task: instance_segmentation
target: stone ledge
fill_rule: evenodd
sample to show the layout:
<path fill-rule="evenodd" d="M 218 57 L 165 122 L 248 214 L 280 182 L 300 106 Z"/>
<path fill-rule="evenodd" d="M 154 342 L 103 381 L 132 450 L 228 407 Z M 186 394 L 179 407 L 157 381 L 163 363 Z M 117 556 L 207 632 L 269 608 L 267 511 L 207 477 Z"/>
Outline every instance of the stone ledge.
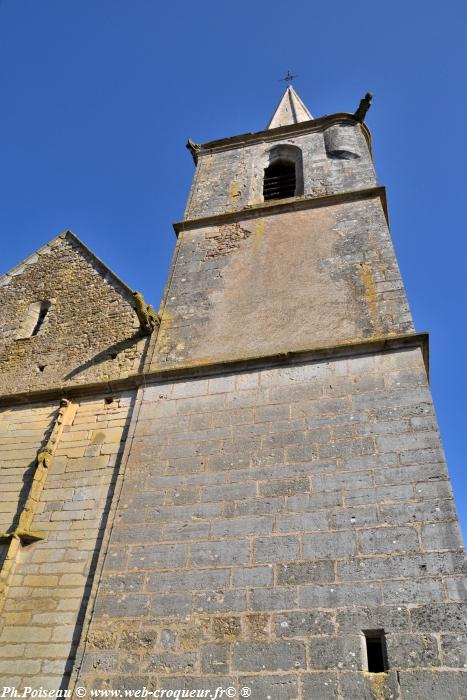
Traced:
<path fill-rule="evenodd" d="M 309 347 L 291 351 L 248 357 L 233 357 L 221 362 L 189 364 L 133 374 L 121 379 L 85 384 L 78 384 L 52 387 L 47 389 L 0 395 L 0 405 L 12 405 L 48 402 L 64 397 L 71 398 L 100 394 L 111 394 L 130 389 L 136 389 L 150 382 L 163 382 L 173 379 L 183 379 L 256 369 L 272 366 L 277 366 L 355 356 L 380 352 L 388 352 L 411 347 L 421 347 L 426 370 L 429 377 L 429 334 L 423 332 L 343 342 L 337 345 L 318 347 Z"/>
<path fill-rule="evenodd" d="M 178 238 L 179 232 L 212 225 L 230 223 L 265 215 L 329 206 L 343 202 L 370 199 L 379 197 L 381 202 L 387 223 L 389 224 L 387 207 L 386 190 L 383 185 L 369 188 L 349 191 L 320 196 L 303 196 L 280 200 L 274 200 L 253 205 L 238 211 L 231 212 L 193 219 L 189 219 L 172 224 Z"/>
<path fill-rule="evenodd" d="M 215 151 L 229 150 L 235 147 L 242 147 L 247 144 L 273 140 L 277 140 L 278 136 L 291 137 L 298 134 L 324 130 L 333 124 L 343 122 L 347 122 L 353 125 L 359 124 L 361 127 L 371 152 L 371 135 L 368 127 L 357 119 L 354 114 L 343 112 L 330 115 L 326 115 L 311 120 L 289 125 L 285 125 L 274 129 L 268 129 L 257 132 L 251 132 L 224 138 L 200 144 L 199 155 L 209 154 Z"/>

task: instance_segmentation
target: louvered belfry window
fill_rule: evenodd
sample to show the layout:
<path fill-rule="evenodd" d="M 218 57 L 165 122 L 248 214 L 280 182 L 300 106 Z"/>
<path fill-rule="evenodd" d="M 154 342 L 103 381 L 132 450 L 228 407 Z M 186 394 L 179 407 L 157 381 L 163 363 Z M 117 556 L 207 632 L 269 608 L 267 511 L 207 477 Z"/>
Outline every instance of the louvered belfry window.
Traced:
<path fill-rule="evenodd" d="M 272 162 L 264 171 L 264 181 L 263 192 L 264 200 L 281 199 L 295 196 L 296 192 L 296 167 L 294 162 L 284 159 L 279 159 Z"/>

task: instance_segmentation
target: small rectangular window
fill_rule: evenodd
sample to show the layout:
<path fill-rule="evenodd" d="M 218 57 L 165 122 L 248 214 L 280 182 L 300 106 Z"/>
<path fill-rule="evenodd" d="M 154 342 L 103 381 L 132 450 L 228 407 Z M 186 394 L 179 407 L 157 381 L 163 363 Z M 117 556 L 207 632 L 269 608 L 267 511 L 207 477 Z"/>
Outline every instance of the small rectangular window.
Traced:
<path fill-rule="evenodd" d="M 385 635 L 384 630 L 363 630 L 367 664 L 367 670 L 372 673 L 382 673 L 388 671 L 387 653 Z"/>

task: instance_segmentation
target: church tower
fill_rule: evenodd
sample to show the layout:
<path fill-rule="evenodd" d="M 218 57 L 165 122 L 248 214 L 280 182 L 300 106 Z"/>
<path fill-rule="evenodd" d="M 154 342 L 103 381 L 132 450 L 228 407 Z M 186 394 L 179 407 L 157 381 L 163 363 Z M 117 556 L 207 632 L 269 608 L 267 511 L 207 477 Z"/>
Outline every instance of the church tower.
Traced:
<path fill-rule="evenodd" d="M 91 264 L 101 286 L 104 275 L 122 321 L 111 354 L 94 328 L 88 337 L 99 337 L 99 349 L 44 386 L 41 371 L 31 381 L 37 407 L 27 407 L 28 422 L 54 416 L 58 448 L 49 472 L 57 493 L 52 509 L 47 494 L 36 518 L 50 538 L 25 542 L 9 584 L 5 605 L 11 624 L 0 639 L 7 657 L 18 659 L 29 638 L 37 641 L 31 684 L 91 689 L 160 691 L 155 697 L 250 697 L 254 700 L 418 700 L 467 697 L 463 548 L 428 383 L 428 337 L 415 331 L 389 232 L 384 188 L 377 184 L 365 116 L 372 96 L 365 96 L 356 112 L 314 118 L 290 85 L 265 130 L 201 144 L 187 142 L 197 168 L 183 220 L 175 225 L 177 241 L 163 302 L 147 336 L 138 335 L 136 317 L 131 318 L 131 291 L 91 256 L 70 233 L 54 249 L 73 248 L 83 268 Z M 50 606 L 45 593 L 37 594 L 37 612 L 30 609 L 35 576 L 56 580 L 58 559 L 66 578 Z M 61 297 L 50 288 L 43 302 L 31 299 L 26 321 L 33 329 Z M 10 631 L 17 602 L 25 612 L 20 633 Z M 53 396 L 66 400 L 57 415 L 46 402 Z M 57 661 L 42 662 L 51 646 L 58 652 Z M 108 358 L 124 352 L 117 371 Z M 14 376 L 21 361 L 6 359 Z M 85 517 L 78 503 L 93 500 Z M 8 291 L 20 271 L 3 283 Z M 40 346 L 22 341 L 26 353 Z M 55 542 L 67 541 L 59 556 Z"/>

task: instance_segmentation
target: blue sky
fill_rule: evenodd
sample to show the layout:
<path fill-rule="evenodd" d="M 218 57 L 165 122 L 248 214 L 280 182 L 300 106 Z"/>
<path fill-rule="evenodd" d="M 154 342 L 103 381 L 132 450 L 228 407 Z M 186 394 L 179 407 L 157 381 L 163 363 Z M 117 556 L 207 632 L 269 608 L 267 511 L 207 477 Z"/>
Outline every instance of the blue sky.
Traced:
<path fill-rule="evenodd" d="M 387 186 L 392 233 L 417 329 L 430 331 L 432 388 L 458 506 L 467 533 L 466 479 L 464 465 L 467 321 L 466 264 L 466 62 L 467 6 L 464 2 L 336 0 L 332 3 L 238 0 L 234 3 L 212 1 L 165 3 L 147 0 L 0 0 L 0 224 L 3 272 L 64 229 L 71 228 L 131 286 L 158 305 L 174 243 L 172 223 L 181 219 L 193 172 L 193 163 L 184 146 L 188 137 L 200 142 L 264 128 L 285 86 L 279 80 L 289 68 L 298 74 L 295 87 L 314 115 L 354 110 L 367 90 L 374 92 L 374 103 L 366 120 L 373 134 L 375 160 L 380 183 Z"/>

